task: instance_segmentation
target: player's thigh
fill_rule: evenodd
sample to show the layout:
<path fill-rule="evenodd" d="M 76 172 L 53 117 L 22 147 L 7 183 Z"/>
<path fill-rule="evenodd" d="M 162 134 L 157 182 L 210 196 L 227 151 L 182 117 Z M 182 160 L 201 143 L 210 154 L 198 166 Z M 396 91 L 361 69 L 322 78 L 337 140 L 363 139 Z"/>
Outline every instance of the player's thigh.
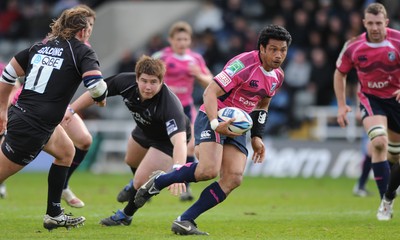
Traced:
<path fill-rule="evenodd" d="M 379 125 L 384 126 L 385 129 L 387 129 L 387 120 L 386 116 L 380 115 L 376 115 L 372 116 L 369 116 L 363 119 L 363 125 L 366 132 L 368 133 L 368 132 L 372 127 L 377 126 Z"/>
<path fill-rule="evenodd" d="M 43 150 L 51 155 L 56 158 L 55 163 L 59 165 L 68 166 L 72 163 L 73 155 L 74 157 L 75 151 L 74 146 L 72 141 L 68 136 L 64 129 L 59 124 L 55 129 L 49 140 L 46 145 L 45 145 Z"/>
<path fill-rule="evenodd" d="M 22 169 L 25 166 L 17 164 L 13 162 L 6 157 L 0 149 L 0 183 L 1 183 L 9 177 Z"/>
<path fill-rule="evenodd" d="M 127 148 L 125 156 L 125 163 L 129 165 L 130 167 L 134 167 L 137 168 L 144 157 L 148 150 L 148 149 L 143 147 L 131 137 L 128 138 Z"/>
<path fill-rule="evenodd" d="M 134 180 L 135 188 L 139 187 L 145 183 L 149 178 L 149 177 L 152 173 L 153 172 L 157 170 L 162 170 L 166 172 L 172 169 L 173 163 L 172 157 L 161 151 L 155 148 L 151 147 L 150 147 L 146 154 L 143 158 L 135 174 Z"/>
<path fill-rule="evenodd" d="M 221 169 L 220 175 L 221 173 L 221 178 L 229 177 L 230 178 L 237 178 L 237 177 L 241 178 L 243 174 L 246 165 L 246 161 L 247 159 L 245 154 L 239 150 L 236 146 L 229 144 L 224 144 L 224 148 Z"/>
<path fill-rule="evenodd" d="M 82 119 L 76 114 L 75 114 L 71 117 L 71 121 L 67 124 L 68 125 L 62 124 L 62 126 L 77 148 L 84 150 L 88 150 L 89 149 L 91 144 L 92 144 L 92 137 L 89 131 L 85 125 Z"/>
<path fill-rule="evenodd" d="M 210 179 L 216 177 L 220 172 L 223 153 L 223 145 L 219 143 L 213 142 L 203 142 L 196 146 L 196 148 L 198 151 L 198 165 L 195 172 L 197 180 Z"/>
<path fill-rule="evenodd" d="M 400 133 L 395 132 L 389 129 L 388 130 L 388 137 L 390 142 L 400 143 Z"/>

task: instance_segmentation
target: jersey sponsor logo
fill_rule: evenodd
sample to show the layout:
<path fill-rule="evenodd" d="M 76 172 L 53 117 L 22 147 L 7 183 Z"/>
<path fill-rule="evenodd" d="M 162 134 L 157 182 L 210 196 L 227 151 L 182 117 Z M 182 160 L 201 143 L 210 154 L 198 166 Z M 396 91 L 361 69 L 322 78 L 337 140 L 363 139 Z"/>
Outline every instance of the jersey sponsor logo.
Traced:
<path fill-rule="evenodd" d="M 61 56 L 63 52 L 63 48 L 56 48 L 48 47 L 44 47 L 42 48 L 37 52 L 40 54 L 44 54 L 54 56 Z"/>
<path fill-rule="evenodd" d="M 231 79 L 226 73 L 222 71 L 222 72 L 218 74 L 215 78 L 225 87 L 230 83 L 231 83 L 232 80 Z"/>
<path fill-rule="evenodd" d="M 211 138 L 211 134 L 210 131 L 212 130 L 205 130 L 201 132 L 200 137 L 201 140 L 205 139 L 209 139 Z"/>
<path fill-rule="evenodd" d="M 271 93 L 276 89 L 277 83 L 275 82 L 273 83 L 272 84 L 272 88 L 271 86 L 270 93 Z"/>
<path fill-rule="evenodd" d="M 236 60 L 230 64 L 225 70 L 227 74 L 231 77 L 241 70 L 244 69 L 245 66 L 244 65 L 240 60 Z"/>
<path fill-rule="evenodd" d="M 251 106 L 252 107 L 256 106 L 256 102 L 250 101 L 249 100 L 242 97 L 239 97 L 239 103 L 240 101 L 243 105 L 247 106 Z"/>
<path fill-rule="evenodd" d="M 166 123 L 167 134 L 169 135 L 175 131 L 178 130 L 178 127 L 176 123 L 175 119 L 170 119 L 172 120 L 168 120 Z"/>
<path fill-rule="evenodd" d="M 141 117 L 141 115 L 140 114 L 136 112 L 132 112 L 132 115 L 135 121 L 140 123 L 144 125 L 150 125 L 150 122 Z"/>
<path fill-rule="evenodd" d="M 371 88 L 379 89 L 387 87 L 389 85 L 389 81 L 386 81 L 382 82 L 368 82 L 368 87 Z"/>
<path fill-rule="evenodd" d="M 12 147 L 7 143 L 5 143 L 5 147 L 6 151 L 8 151 L 10 153 L 15 153 Z"/>
<path fill-rule="evenodd" d="M 62 65 L 64 59 L 55 57 L 51 57 L 46 55 L 40 54 L 35 54 L 31 61 L 32 64 L 34 65 L 38 65 L 46 67 L 51 67 L 56 69 L 60 69 Z"/>
<path fill-rule="evenodd" d="M 389 52 L 388 53 L 388 57 L 389 61 L 395 61 L 396 57 L 396 56 L 395 52 L 391 51 Z"/>
<path fill-rule="evenodd" d="M 358 56 L 358 61 L 363 62 L 363 61 L 367 61 L 368 60 L 366 55 L 362 55 Z"/>
<path fill-rule="evenodd" d="M 258 82 L 260 81 L 256 80 L 250 80 L 249 85 L 251 88 L 258 88 Z"/>

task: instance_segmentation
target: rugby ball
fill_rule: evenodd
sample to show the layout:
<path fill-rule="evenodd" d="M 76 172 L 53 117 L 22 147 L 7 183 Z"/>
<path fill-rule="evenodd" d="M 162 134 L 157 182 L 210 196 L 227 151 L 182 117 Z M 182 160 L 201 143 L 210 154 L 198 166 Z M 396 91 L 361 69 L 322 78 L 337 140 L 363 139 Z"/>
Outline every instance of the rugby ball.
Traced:
<path fill-rule="evenodd" d="M 218 120 L 219 122 L 223 122 L 235 117 L 235 121 L 234 121 L 229 125 L 228 129 L 233 132 L 240 134 L 244 133 L 251 129 L 253 122 L 249 114 L 243 110 L 235 107 L 227 107 L 220 109 L 218 112 Z"/>

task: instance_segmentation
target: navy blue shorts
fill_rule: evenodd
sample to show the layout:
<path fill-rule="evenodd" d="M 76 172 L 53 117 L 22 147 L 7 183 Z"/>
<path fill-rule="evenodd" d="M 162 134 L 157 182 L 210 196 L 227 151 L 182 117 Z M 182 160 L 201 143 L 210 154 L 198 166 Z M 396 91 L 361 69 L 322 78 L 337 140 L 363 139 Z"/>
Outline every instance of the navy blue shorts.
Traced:
<path fill-rule="evenodd" d="M 2 151 L 6 157 L 15 163 L 20 165 L 25 166 L 34 160 L 43 148 L 50 138 L 53 132 L 50 133 L 33 127 L 25 121 L 20 118 L 17 114 L 9 114 L 9 116 L 6 133 L 4 135 L 4 140 L 1 146 Z"/>
<path fill-rule="evenodd" d="M 384 99 L 376 97 L 372 95 L 367 94 L 363 93 L 360 98 L 360 108 L 363 119 L 368 116 L 378 115 L 382 115 L 387 117 L 388 125 L 388 129 L 400 134 L 400 103 L 394 98 Z"/>
<path fill-rule="evenodd" d="M 248 151 L 246 147 L 246 134 L 233 138 L 228 137 L 220 134 L 212 130 L 210 124 L 209 120 L 207 116 L 203 111 L 199 111 L 196 118 L 194 126 L 195 144 L 196 146 L 203 142 L 215 142 L 219 143 L 223 145 L 226 144 L 230 144 L 235 146 L 242 152 L 248 157 Z"/>

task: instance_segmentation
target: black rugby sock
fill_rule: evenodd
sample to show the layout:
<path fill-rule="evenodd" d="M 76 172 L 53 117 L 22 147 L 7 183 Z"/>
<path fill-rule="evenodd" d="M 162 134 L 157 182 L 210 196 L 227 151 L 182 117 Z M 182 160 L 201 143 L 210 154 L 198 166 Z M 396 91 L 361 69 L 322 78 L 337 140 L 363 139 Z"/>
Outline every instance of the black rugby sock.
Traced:
<path fill-rule="evenodd" d="M 133 215 L 138 209 L 135 204 L 134 201 L 137 190 L 135 189 L 134 188 L 134 192 L 130 198 L 127 205 L 124 209 L 125 210 L 123 210 L 125 214 L 129 216 L 133 216 Z"/>
<path fill-rule="evenodd" d="M 75 148 L 75 155 L 72 163 L 68 172 L 68 174 L 64 185 L 64 189 L 66 189 L 67 188 L 69 184 L 69 180 L 72 175 L 74 172 L 79 166 L 84 159 L 88 151 L 86 150 L 82 150 L 76 147 Z"/>
<path fill-rule="evenodd" d="M 385 194 L 385 197 L 390 200 L 393 200 L 396 196 L 396 191 L 397 189 L 400 185 L 400 167 L 399 163 L 394 163 L 391 169 L 389 180 L 388 188 Z"/>
<path fill-rule="evenodd" d="M 363 162 L 362 171 L 362 172 L 359 179 L 358 184 L 359 188 L 361 189 L 365 189 L 366 181 L 367 183 L 369 175 L 371 168 L 371 163 L 372 165 L 371 158 L 371 157 L 367 155 L 366 154 Z"/>
<path fill-rule="evenodd" d="M 69 167 L 61 166 L 57 165 L 53 163 L 50 168 L 48 175 L 48 192 L 47 207 L 46 214 L 50 215 L 50 216 L 54 217 L 60 214 L 61 212 L 61 196 L 63 188 Z"/>

